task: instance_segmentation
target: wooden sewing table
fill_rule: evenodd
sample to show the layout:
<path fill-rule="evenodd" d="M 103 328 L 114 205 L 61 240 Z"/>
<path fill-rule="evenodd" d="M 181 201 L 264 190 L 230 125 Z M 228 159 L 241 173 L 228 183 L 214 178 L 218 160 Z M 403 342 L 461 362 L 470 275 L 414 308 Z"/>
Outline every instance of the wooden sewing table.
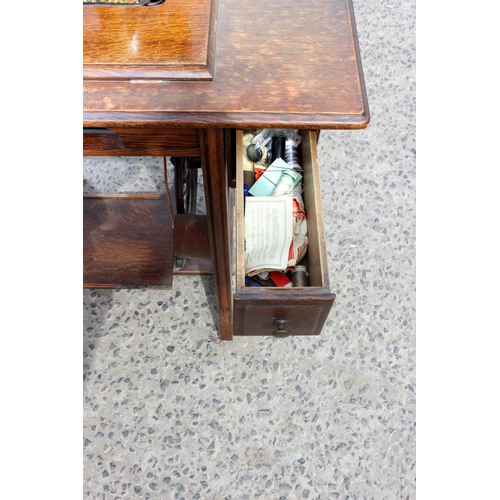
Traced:
<path fill-rule="evenodd" d="M 157 156 L 170 157 L 176 166 L 176 195 L 172 203 L 167 196 L 146 194 L 84 196 L 84 286 L 91 288 L 142 287 L 171 288 L 173 274 L 214 274 L 219 336 L 228 341 L 235 335 L 299 335 L 320 333 L 335 297 L 329 289 L 316 143 L 320 129 L 358 129 L 367 127 L 369 116 L 351 0 L 291 0 L 276 4 L 260 0 L 168 0 L 156 6 L 84 6 L 84 155 Z M 245 288 L 243 268 L 242 130 L 250 128 L 300 128 L 309 242 L 307 258 L 310 286 L 298 289 Z M 194 214 L 182 191 L 191 181 L 190 171 L 201 167 L 207 215 Z"/>

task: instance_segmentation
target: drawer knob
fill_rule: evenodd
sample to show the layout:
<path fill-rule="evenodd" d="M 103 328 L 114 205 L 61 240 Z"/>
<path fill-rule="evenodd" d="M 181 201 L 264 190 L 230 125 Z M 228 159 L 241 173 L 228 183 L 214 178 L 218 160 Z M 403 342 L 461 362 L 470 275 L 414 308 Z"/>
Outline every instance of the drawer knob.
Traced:
<path fill-rule="evenodd" d="M 277 320 L 274 323 L 277 328 L 277 330 L 273 331 L 272 334 L 277 337 L 285 337 L 291 334 L 292 333 L 288 331 L 284 328 L 289 322 L 288 320 L 281 319 Z"/>

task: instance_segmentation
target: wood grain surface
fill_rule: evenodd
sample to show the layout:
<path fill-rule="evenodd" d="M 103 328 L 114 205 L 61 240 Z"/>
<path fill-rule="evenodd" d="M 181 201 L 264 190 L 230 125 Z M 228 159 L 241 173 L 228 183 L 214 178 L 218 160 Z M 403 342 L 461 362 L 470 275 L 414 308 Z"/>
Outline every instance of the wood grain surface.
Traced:
<path fill-rule="evenodd" d="M 215 129 L 206 129 L 202 131 L 201 152 L 201 159 L 204 182 L 205 199 L 207 215 L 208 237 L 210 245 L 210 256 L 214 271 L 215 293 L 217 302 L 218 324 L 219 336 L 221 340 L 232 340 L 232 299 L 231 276 L 231 246 L 229 236 L 229 203 L 224 138 L 224 131 Z"/>
<path fill-rule="evenodd" d="M 112 130 L 100 129 L 83 129 L 83 156 L 183 156 L 196 157 L 200 155 L 199 138 L 199 130 L 194 128 L 164 127 L 151 128 L 144 127 L 140 128 L 116 128 Z"/>
<path fill-rule="evenodd" d="M 210 260 L 210 246 L 208 232 L 208 223 L 206 215 L 184 214 L 175 214 L 174 219 L 174 226 L 173 233 L 175 253 L 175 257 L 205 260 Z"/>
<path fill-rule="evenodd" d="M 334 294 L 317 295 L 308 295 L 304 293 L 303 297 L 292 300 L 288 297 L 276 296 L 272 298 L 263 299 L 263 297 L 250 294 L 242 300 L 241 294 L 234 297 L 233 328 L 234 335 L 270 335 L 277 330 L 276 320 L 287 320 L 286 330 L 292 335 L 316 335 L 320 334 L 335 298 Z"/>
<path fill-rule="evenodd" d="M 217 11 L 217 0 L 169 0 L 163 4 L 144 8 L 130 8 L 126 6 L 85 6 L 83 10 L 84 29 L 83 34 L 83 47 L 84 77 L 88 79 L 110 79 L 115 80 L 136 78 L 184 79 L 209 80 L 213 79 L 214 47 Z"/>
<path fill-rule="evenodd" d="M 167 200 L 164 196 L 153 194 L 84 196 L 84 249 L 83 278 L 85 288 L 106 287 L 134 288 L 139 287 L 160 288 L 171 288 L 172 284 L 173 261 L 172 226 Z"/>
<path fill-rule="evenodd" d="M 362 128 L 368 124 L 369 116 L 351 0 L 290 0 L 275 7 L 278 14 L 274 16 L 269 15 L 272 6 L 266 0 L 219 0 L 214 78 L 213 82 L 196 82 L 132 83 L 124 81 L 84 81 L 84 125 L 89 127 L 138 126 L 156 126 L 235 127 Z M 140 10 L 127 8 L 128 13 Z"/>

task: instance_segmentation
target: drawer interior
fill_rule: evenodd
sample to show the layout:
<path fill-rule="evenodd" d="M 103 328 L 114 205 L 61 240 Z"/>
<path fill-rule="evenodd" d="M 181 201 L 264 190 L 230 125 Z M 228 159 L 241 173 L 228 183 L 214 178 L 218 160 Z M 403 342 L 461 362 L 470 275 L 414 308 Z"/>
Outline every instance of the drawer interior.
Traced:
<path fill-rule="evenodd" d="M 236 271 L 236 294 L 252 293 L 252 295 L 259 294 L 300 294 L 324 293 L 329 287 L 324 231 L 324 226 L 317 153 L 317 133 L 313 131 L 301 131 L 302 138 L 300 143 L 301 153 L 301 165 L 303 169 L 303 197 L 307 221 L 308 241 L 308 247 L 305 257 L 298 263 L 307 267 L 309 283 L 307 287 L 284 288 L 280 287 L 249 287 L 245 285 L 244 235 L 245 230 L 243 182 L 243 157 L 244 153 L 243 136 L 245 131 L 239 129 L 236 133 Z"/>

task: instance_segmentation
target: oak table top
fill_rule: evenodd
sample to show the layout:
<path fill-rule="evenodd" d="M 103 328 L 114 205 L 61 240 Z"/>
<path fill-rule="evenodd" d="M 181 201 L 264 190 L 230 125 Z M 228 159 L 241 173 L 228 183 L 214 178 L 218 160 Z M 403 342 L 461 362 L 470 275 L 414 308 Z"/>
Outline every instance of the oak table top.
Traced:
<path fill-rule="evenodd" d="M 264 0 L 167 0 L 164 4 L 152 7 L 84 7 L 84 127 L 188 126 L 205 128 L 282 127 L 317 129 L 363 129 L 370 121 L 357 38 L 352 0 L 287 0 L 274 5 Z"/>

